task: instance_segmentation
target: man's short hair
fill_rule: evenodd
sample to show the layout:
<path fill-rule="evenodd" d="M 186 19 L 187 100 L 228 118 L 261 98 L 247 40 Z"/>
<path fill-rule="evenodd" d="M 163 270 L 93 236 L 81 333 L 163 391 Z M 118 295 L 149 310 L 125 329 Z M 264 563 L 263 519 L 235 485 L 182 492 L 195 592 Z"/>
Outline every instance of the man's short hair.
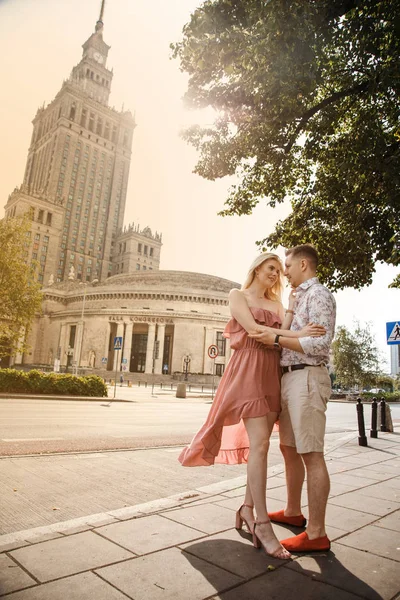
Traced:
<path fill-rule="evenodd" d="M 313 245 L 309 244 L 302 244 L 304 245 L 299 245 L 286 250 L 286 256 L 290 255 L 294 258 L 303 258 L 309 260 L 312 266 L 316 269 L 318 265 L 319 257 L 318 253 L 316 249 Z"/>

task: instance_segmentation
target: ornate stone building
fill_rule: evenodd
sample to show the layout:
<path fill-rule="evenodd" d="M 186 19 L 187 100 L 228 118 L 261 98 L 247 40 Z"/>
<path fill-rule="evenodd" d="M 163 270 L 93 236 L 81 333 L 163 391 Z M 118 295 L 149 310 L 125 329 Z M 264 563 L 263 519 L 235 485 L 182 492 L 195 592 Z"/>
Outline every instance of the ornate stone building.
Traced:
<path fill-rule="evenodd" d="M 84 281 L 101 280 L 114 274 L 144 267 L 154 269 L 159 267 L 161 235 L 153 236 L 148 228 L 142 232 L 133 226 L 122 232 L 129 174 L 133 133 L 136 125 L 130 111 L 117 111 L 108 105 L 113 73 L 107 66 L 109 47 L 103 40 L 102 11 L 95 31 L 83 45 L 83 55 L 51 103 L 39 108 L 33 122 L 33 131 L 22 185 L 9 196 L 5 209 L 6 217 L 29 213 L 32 220 L 31 239 L 26 251 L 26 258 L 37 271 L 38 280 L 46 285 L 51 276 L 57 283 L 66 280 L 73 266 L 77 279 Z M 143 257 L 133 257 L 141 244 L 152 252 L 146 265 Z M 121 244 L 127 249 L 127 257 L 121 257 Z"/>
<path fill-rule="evenodd" d="M 224 340 L 222 333 L 229 318 L 228 291 L 239 284 L 217 277 L 196 273 L 160 270 L 113 276 L 100 283 L 80 283 L 74 280 L 44 288 L 43 314 L 37 320 L 32 331 L 32 352 L 24 357 L 23 364 L 53 365 L 55 359 L 59 358 L 61 368 L 77 366 L 99 372 L 120 370 L 126 373 L 167 374 L 184 371 L 184 358 L 190 358 L 188 369 L 191 373 L 212 374 L 214 362 L 208 355 L 209 345 L 216 344 L 219 351 L 215 364 L 215 374 L 221 375 L 230 356 L 229 340 Z M 114 350 L 114 341 L 119 336 L 123 340 L 121 350 Z"/>
<path fill-rule="evenodd" d="M 33 121 L 33 131 L 23 183 L 8 197 L 5 218 L 29 213 L 33 223 L 26 246 L 26 261 L 35 268 L 44 293 L 43 311 L 34 323 L 28 339 L 31 350 L 25 354 L 11 357 L 10 364 L 33 367 L 89 369 L 104 375 L 108 371 L 120 370 L 127 373 L 168 374 L 187 369 L 193 373 L 210 374 L 214 364 L 207 354 L 208 346 L 216 343 L 220 352 L 215 364 L 216 375 L 221 375 L 230 354 L 229 343 L 221 336 L 229 316 L 227 293 L 238 284 L 216 277 L 194 273 L 159 270 L 162 235 L 136 225 L 123 226 L 135 119 L 129 111 L 119 112 L 108 106 L 113 73 L 107 66 L 109 46 L 103 40 L 103 3 L 94 32 L 84 44 L 82 58 L 50 104 L 39 109 Z M 122 350 L 114 351 L 114 338 L 122 338 Z"/>

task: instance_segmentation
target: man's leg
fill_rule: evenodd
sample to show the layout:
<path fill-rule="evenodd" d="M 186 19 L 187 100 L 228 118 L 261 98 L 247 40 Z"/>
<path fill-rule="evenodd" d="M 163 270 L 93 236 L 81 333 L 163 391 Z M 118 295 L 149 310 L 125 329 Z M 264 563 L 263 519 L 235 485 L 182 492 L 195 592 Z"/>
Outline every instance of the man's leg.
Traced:
<path fill-rule="evenodd" d="M 284 458 L 285 464 L 285 471 L 287 490 L 287 502 L 284 514 L 286 516 L 297 516 L 302 514 L 301 507 L 301 496 L 305 475 L 305 471 L 303 461 L 301 457 L 297 452 L 296 447 L 286 446 L 281 444 L 280 448 Z"/>
<path fill-rule="evenodd" d="M 310 540 L 322 537 L 326 535 L 325 524 L 325 516 L 328 497 L 330 489 L 330 481 L 323 453 L 321 452 L 311 452 L 302 455 L 307 471 L 307 483 L 308 501 L 309 517 L 306 531 Z"/>

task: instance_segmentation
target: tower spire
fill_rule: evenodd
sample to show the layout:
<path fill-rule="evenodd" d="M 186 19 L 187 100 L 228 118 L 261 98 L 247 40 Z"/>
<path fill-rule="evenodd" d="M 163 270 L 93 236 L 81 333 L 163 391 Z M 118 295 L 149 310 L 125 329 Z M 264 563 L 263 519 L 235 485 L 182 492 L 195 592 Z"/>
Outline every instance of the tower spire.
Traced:
<path fill-rule="evenodd" d="M 105 4 L 105 0 L 102 0 L 101 2 L 101 6 L 99 18 L 97 22 L 96 21 L 96 26 L 95 28 L 96 32 L 102 29 L 104 24 L 103 21 L 104 12 Z"/>

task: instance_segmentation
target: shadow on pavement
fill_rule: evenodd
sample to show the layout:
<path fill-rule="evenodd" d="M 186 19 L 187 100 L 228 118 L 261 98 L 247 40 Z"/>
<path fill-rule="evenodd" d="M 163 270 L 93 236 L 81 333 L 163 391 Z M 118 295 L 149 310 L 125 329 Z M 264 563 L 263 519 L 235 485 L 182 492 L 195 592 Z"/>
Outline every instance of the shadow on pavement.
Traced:
<path fill-rule="evenodd" d="M 291 600 L 296 597 L 311 600 L 349 600 L 362 597 L 367 600 L 383 600 L 382 596 L 368 584 L 350 571 L 336 556 L 333 551 L 322 554 L 307 555 L 307 567 L 312 563 L 312 568 L 305 568 L 301 563 L 305 557 L 297 557 L 301 560 L 283 561 L 268 556 L 261 550 L 257 551 L 249 544 L 229 539 L 209 539 L 186 546 L 182 552 L 193 568 L 200 570 L 205 561 L 230 572 L 243 579 L 243 583 L 233 584 L 231 589 L 215 596 L 215 600 Z M 204 575 L 215 588 L 218 594 L 218 581 L 211 576 L 212 571 L 204 565 Z M 249 535 L 242 535 L 243 538 L 249 539 Z M 199 562 L 198 557 L 204 560 Z"/>

